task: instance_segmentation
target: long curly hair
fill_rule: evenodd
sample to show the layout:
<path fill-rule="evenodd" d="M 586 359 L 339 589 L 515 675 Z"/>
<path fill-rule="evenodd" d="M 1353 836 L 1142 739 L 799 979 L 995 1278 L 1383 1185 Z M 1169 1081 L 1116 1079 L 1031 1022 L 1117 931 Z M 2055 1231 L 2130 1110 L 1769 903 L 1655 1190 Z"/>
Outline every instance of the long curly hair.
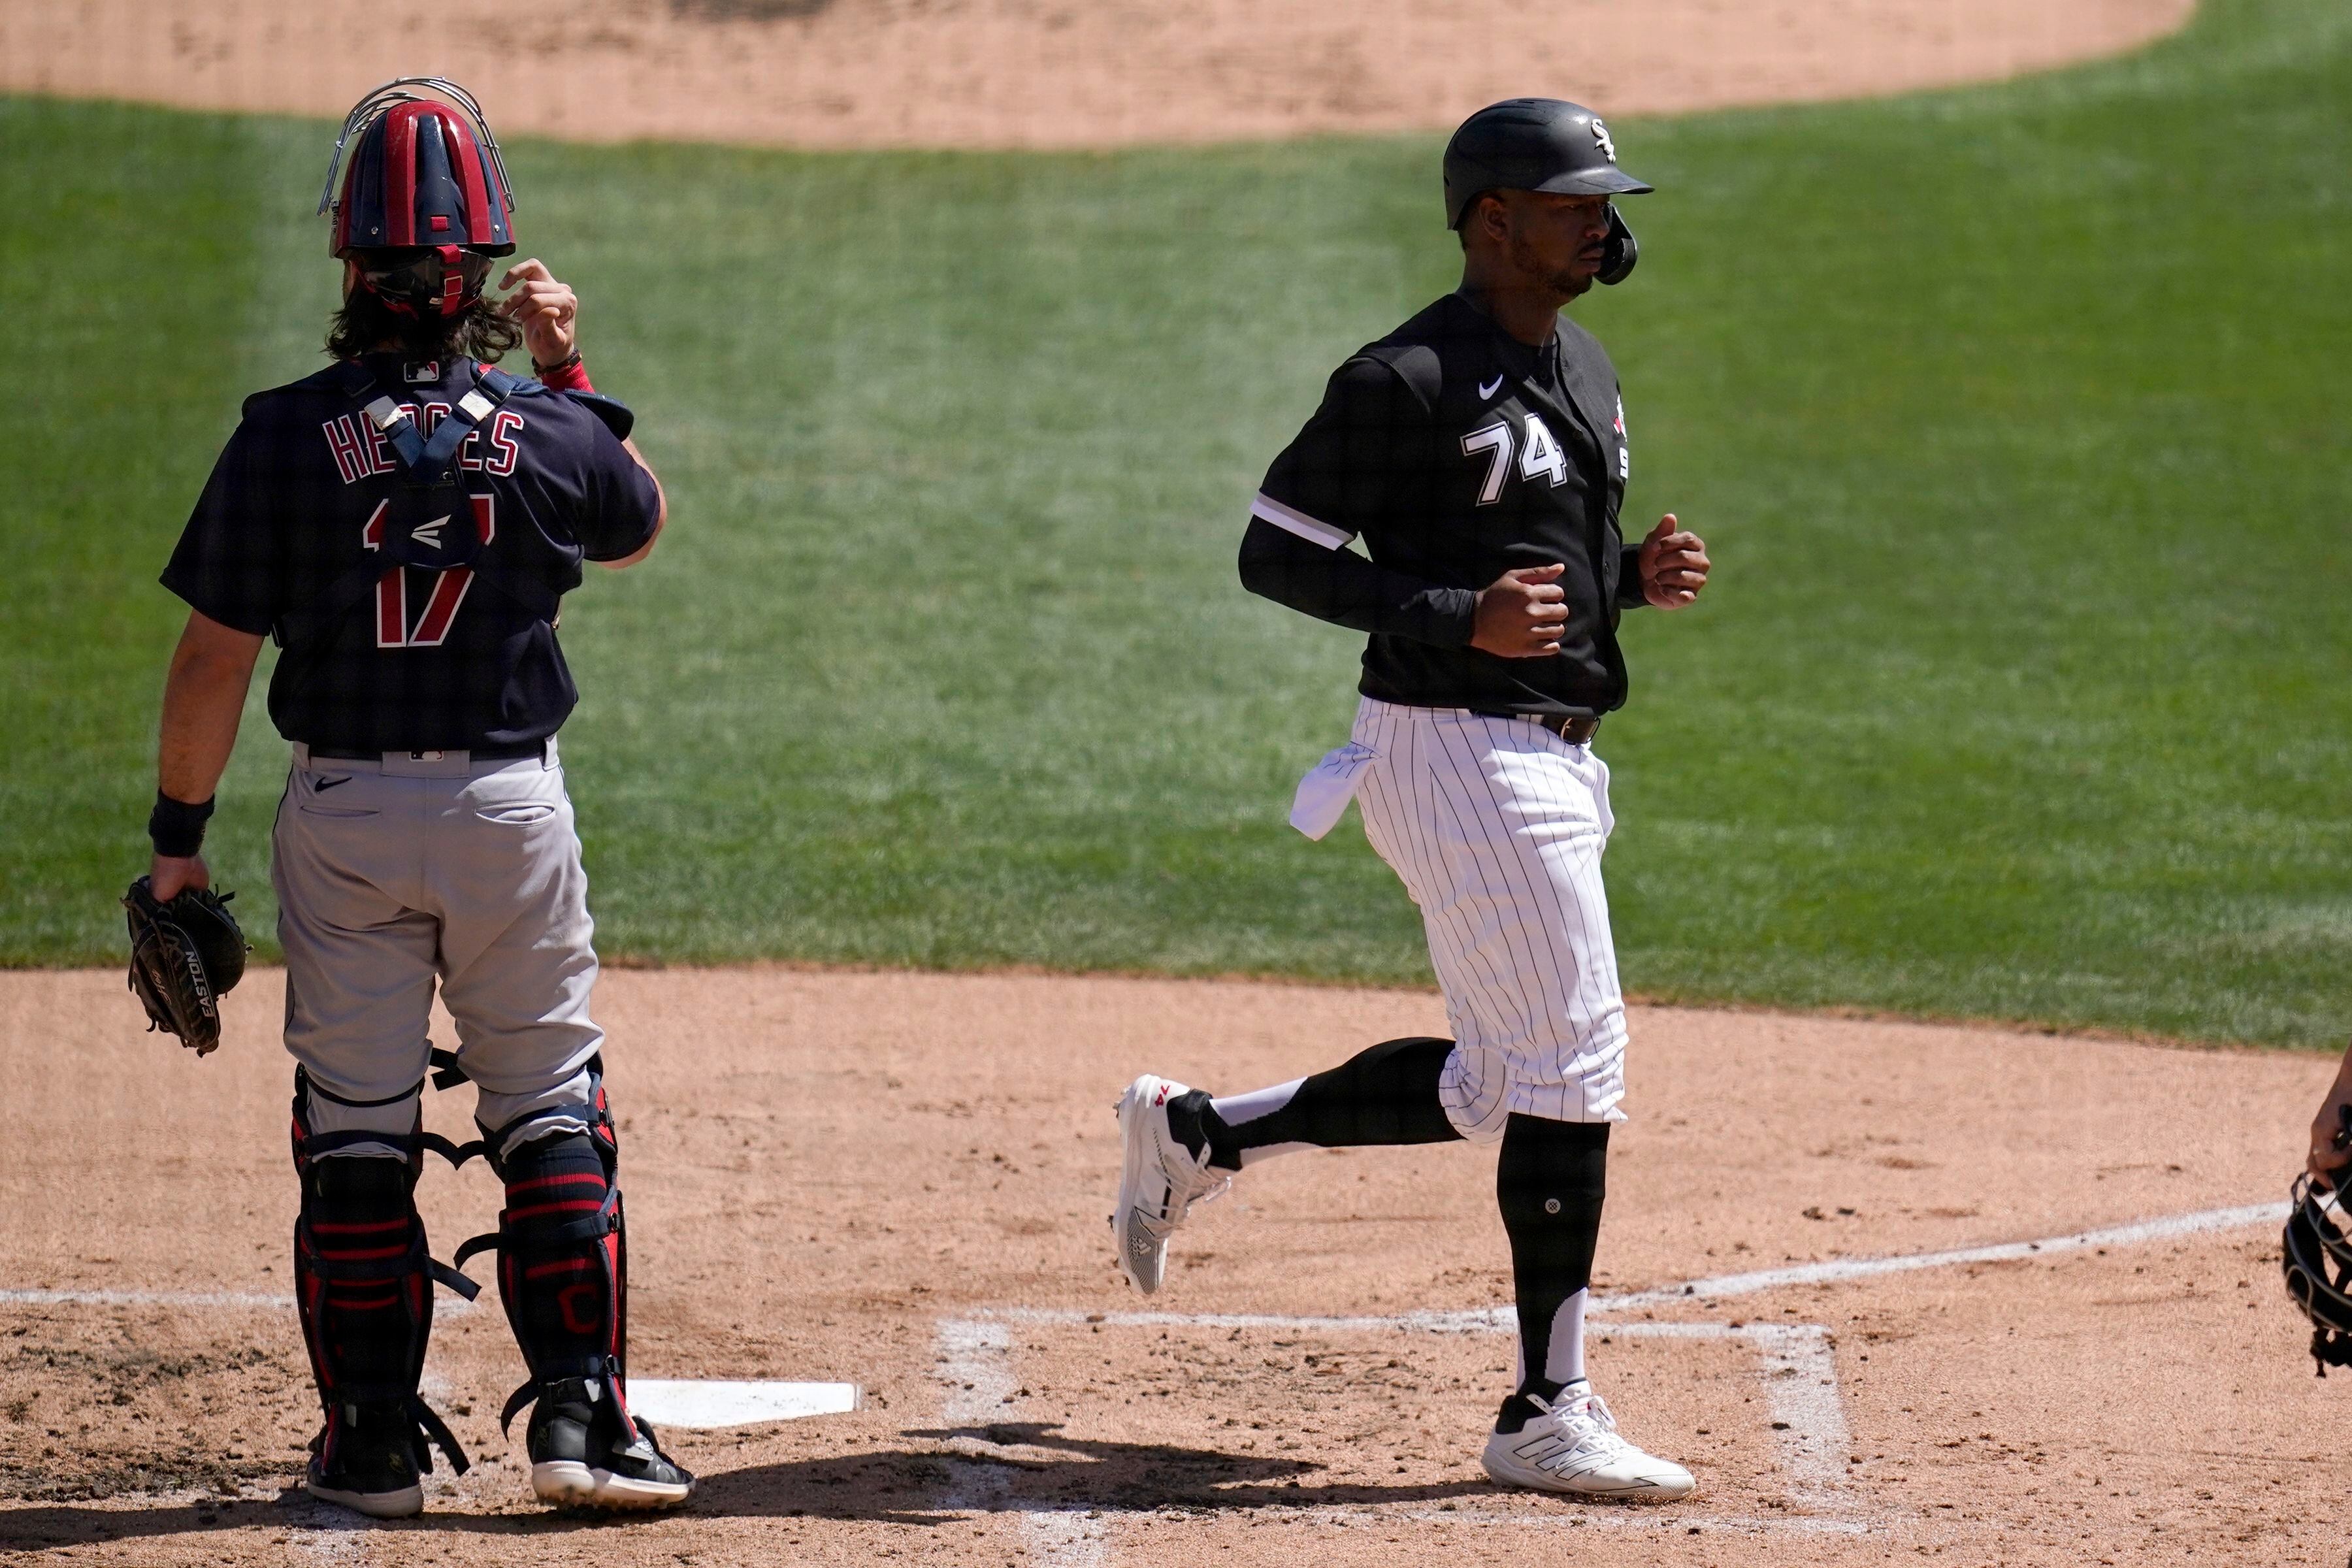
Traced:
<path fill-rule="evenodd" d="M 341 309 L 331 315 L 325 344 L 326 354 L 340 360 L 386 348 L 413 359 L 441 359 L 462 356 L 492 364 L 521 343 L 523 335 L 520 325 L 501 315 L 487 299 L 478 297 L 455 318 L 421 311 L 412 315 L 394 310 L 373 291 L 363 286 L 353 288 Z"/>

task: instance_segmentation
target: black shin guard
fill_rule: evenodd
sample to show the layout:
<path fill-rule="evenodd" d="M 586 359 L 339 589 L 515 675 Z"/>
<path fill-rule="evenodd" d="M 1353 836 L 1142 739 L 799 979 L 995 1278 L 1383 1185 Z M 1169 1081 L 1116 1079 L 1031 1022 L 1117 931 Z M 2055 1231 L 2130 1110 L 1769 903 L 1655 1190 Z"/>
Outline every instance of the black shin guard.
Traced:
<path fill-rule="evenodd" d="M 457 1473 L 469 1468 L 461 1446 L 417 1394 L 431 1327 L 434 1283 L 437 1280 L 473 1297 L 472 1282 L 433 1260 L 413 1195 L 425 1146 L 451 1152 L 446 1142 L 414 1131 L 404 1135 L 370 1131 L 314 1134 L 310 1130 L 309 1100 L 320 1091 L 298 1070 L 293 1112 L 293 1153 L 301 1185 L 301 1205 L 295 1230 L 294 1276 L 298 1310 L 324 1414 L 324 1425 L 313 1447 L 331 1470 L 343 1433 L 355 1423 L 379 1432 L 389 1426 L 408 1434 L 418 1472 L 431 1471 L 428 1440 L 441 1448 Z M 361 1143 L 387 1145 L 399 1155 L 338 1153 Z"/>
<path fill-rule="evenodd" d="M 1508 1120 L 1497 1165 L 1496 1194 L 1511 1249 L 1522 1361 L 1522 1384 L 1503 1406 L 1498 1430 L 1516 1431 L 1536 1412 L 1527 1395 L 1554 1398 L 1561 1385 L 1545 1375 L 1554 1321 L 1561 1306 L 1590 1283 L 1605 1192 L 1605 1168 L 1610 1123 L 1569 1123 L 1515 1113 Z"/>
<path fill-rule="evenodd" d="M 626 1249 L 617 1169 L 617 1142 L 599 1074 L 592 1079 L 592 1105 L 560 1107 L 538 1112 L 490 1136 L 491 1159 L 507 1186 L 498 1232 L 472 1239 L 459 1249 L 458 1261 L 495 1246 L 501 1300 L 530 1374 L 502 1411 L 502 1425 L 540 1397 L 546 1386 L 573 1379 L 604 1384 L 625 1425 Z M 557 1120 L 589 1122 L 585 1132 L 559 1126 L 501 1153 L 530 1123 Z"/>
<path fill-rule="evenodd" d="M 1197 1150 L 1200 1139 L 1209 1143 L 1213 1166 L 1238 1170 L 1244 1150 L 1293 1143 L 1334 1147 L 1423 1144 L 1455 1141 L 1461 1136 L 1447 1118 L 1438 1095 L 1439 1080 L 1454 1042 L 1435 1037 L 1409 1037 L 1372 1046 L 1337 1068 L 1306 1078 L 1283 1107 L 1234 1127 L 1217 1115 L 1208 1096 L 1196 1091 L 1171 1103 L 1171 1129 Z M 1193 1127 L 1179 1125 L 1180 1115 L 1192 1119 Z"/>

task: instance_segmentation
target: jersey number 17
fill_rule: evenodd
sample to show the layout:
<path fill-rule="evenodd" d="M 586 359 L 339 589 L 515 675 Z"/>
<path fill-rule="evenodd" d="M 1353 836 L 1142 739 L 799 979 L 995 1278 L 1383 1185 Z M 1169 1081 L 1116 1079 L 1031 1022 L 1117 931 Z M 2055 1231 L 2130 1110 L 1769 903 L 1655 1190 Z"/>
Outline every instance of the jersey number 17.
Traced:
<path fill-rule="evenodd" d="M 408 618 L 406 598 L 406 569 L 389 570 L 378 580 L 374 598 L 375 645 L 382 649 L 438 647 L 443 643 L 475 577 L 471 567 L 454 567 L 436 573 L 422 612 L 412 628 Z M 487 546 L 495 536 L 494 495 L 471 495 L 473 522 L 482 543 Z M 389 500 L 380 502 L 363 527 L 362 543 L 369 551 L 380 550 Z"/>

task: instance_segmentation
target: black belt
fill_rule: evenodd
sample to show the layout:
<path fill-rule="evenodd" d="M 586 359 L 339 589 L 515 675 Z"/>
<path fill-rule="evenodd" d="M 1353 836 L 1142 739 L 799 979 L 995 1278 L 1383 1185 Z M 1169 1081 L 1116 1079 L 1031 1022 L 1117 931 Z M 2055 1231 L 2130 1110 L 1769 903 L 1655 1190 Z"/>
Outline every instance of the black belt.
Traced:
<path fill-rule="evenodd" d="M 472 761 L 501 761 L 529 758 L 544 760 L 547 742 L 541 740 L 518 744 L 464 748 L 442 748 L 441 751 L 464 750 Z M 422 751 L 405 751 L 396 748 L 374 751 L 359 751 L 314 747 L 309 747 L 308 754 L 314 760 L 377 761 L 387 755 L 405 755 L 415 760 L 422 760 L 427 753 Z"/>
<path fill-rule="evenodd" d="M 1483 717 L 1520 720 L 1537 724 L 1571 744 L 1588 744 L 1597 731 L 1601 720 L 1593 716 L 1512 713 L 1479 711 Z"/>

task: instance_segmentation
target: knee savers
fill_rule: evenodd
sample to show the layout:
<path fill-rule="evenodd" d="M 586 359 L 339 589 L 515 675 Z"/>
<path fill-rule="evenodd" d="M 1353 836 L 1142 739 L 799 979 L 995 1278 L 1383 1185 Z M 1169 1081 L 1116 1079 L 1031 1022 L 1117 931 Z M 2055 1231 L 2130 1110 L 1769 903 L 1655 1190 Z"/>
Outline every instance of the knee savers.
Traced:
<path fill-rule="evenodd" d="M 479 1288 L 429 1257 L 425 1227 L 412 1199 L 424 1150 L 430 1145 L 459 1158 L 446 1142 L 415 1131 L 405 1134 L 363 1131 L 311 1132 L 311 1096 L 324 1094 L 298 1069 L 293 1106 L 292 1151 L 301 1186 L 301 1205 L 295 1229 L 294 1268 L 298 1310 L 326 1420 L 319 1440 L 323 1454 L 336 1443 L 357 1405 L 382 1406 L 413 1425 L 418 1470 L 432 1468 L 427 1440 L 440 1447 L 458 1474 L 469 1468 L 461 1446 L 417 1394 L 431 1325 L 434 1284 L 437 1280 L 471 1298 Z M 348 1152 L 362 1143 L 372 1146 L 366 1153 Z"/>
<path fill-rule="evenodd" d="M 605 1381 L 625 1414 L 626 1258 L 623 1208 L 617 1181 L 617 1142 L 600 1074 L 592 1077 L 591 1105 L 556 1107 L 532 1113 L 488 1136 L 489 1159 L 505 1183 L 505 1202 L 497 1232 L 473 1238 L 458 1249 L 457 1262 L 495 1247 L 500 1298 L 530 1373 L 502 1411 L 502 1424 L 533 1402 L 546 1384 L 572 1379 Z"/>

